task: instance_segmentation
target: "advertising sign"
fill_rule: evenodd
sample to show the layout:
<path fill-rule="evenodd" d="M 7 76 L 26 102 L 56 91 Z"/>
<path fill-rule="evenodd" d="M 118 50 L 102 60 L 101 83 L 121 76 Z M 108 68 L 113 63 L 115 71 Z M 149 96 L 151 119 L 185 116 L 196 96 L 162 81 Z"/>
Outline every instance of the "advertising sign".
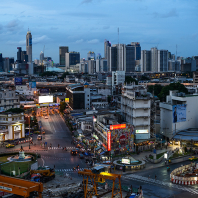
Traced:
<path fill-rule="evenodd" d="M 69 103 L 69 98 L 65 98 L 65 102 Z"/>
<path fill-rule="evenodd" d="M 21 129 L 21 125 L 15 125 L 14 127 L 14 131 L 22 130 Z"/>
<path fill-rule="evenodd" d="M 53 95 L 50 95 L 46 96 L 39 96 L 39 103 L 52 103 L 53 101 Z"/>
<path fill-rule="evenodd" d="M 136 130 L 136 133 L 148 133 L 148 129 L 144 129 L 146 130 Z"/>
<path fill-rule="evenodd" d="M 107 136 L 107 151 L 111 151 L 111 133 L 112 132 L 108 131 Z"/>
<path fill-rule="evenodd" d="M 22 77 L 15 77 L 15 85 L 22 85 Z"/>
<path fill-rule="evenodd" d="M 119 141 L 121 145 L 125 144 L 126 140 L 126 136 L 125 135 L 121 135 L 119 139 Z"/>
<path fill-rule="evenodd" d="M 36 88 L 36 82 L 35 81 L 33 82 L 29 82 L 29 88 L 31 89 L 32 88 Z"/>
<path fill-rule="evenodd" d="M 186 121 L 186 104 L 179 104 L 177 105 L 173 105 L 172 107 L 173 119 L 173 123 L 182 122 Z"/>
<path fill-rule="evenodd" d="M 44 93 L 48 94 L 49 93 L 49 89 L 40 89 L 40 93 Z"/>
<path fill-rule="evenodd" d="M 124 164 L 130 164 L 130 159 L 125 159 L 123 157 L 121 162 Z"/>
<path fill-rule="evenodd" d="M 126 124 L 119 124 L 117 125 L 110 125 L 110 130 L 121 129 L 122 129 L 126 128 Z"/>

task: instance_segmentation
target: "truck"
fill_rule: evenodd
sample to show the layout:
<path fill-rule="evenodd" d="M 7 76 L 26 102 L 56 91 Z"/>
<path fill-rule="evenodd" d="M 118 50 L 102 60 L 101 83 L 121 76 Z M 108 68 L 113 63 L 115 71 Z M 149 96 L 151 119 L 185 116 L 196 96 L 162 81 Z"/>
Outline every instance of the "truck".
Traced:
<path fill-rule="evenodd" d="M 54 169 L 49 168 L 51 167 L 45 166 L 47 167 L 39 167 L 38 170 L 31 170 L 30 173 L 31 177 L 31 181 L 40 182 L 44 183 L 49 181 L 55 178 L 55 173 Z"/>

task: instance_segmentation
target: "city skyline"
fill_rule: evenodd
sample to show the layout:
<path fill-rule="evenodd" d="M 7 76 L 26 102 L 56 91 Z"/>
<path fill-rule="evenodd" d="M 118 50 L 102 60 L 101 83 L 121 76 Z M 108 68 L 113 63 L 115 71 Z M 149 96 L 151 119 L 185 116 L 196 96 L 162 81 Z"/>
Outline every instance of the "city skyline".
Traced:
<path fill-rule="evenodd" d="M 0 52 L 5 57 L 14 57 L 16 60 L 17 52 L 17 47 L 26 47 L 25 37 L 29 28 L 32 34 L 32 60 L 38 58 L 45 44 L 45 56 L 49 56 L 53 58 L 54 62 L 59 63 L 59 46 L 69 46 L 70 51 L 75 51 L 80 52 L 82 58 L 86 58 L 89 51 L 94 51 L 96 55 L 99 53 L 104 57 L 104 40 L 107 39 L 113 44 L 118 44 L 118 34 L 117 32 L 118 26 L 120 31 L 119 40 L 120 43 L 128 44 L 132 42 L 140 42 L 142 49 L 148 50 L 152 47 L 158 47 L 158 49 L 166 49 L 175 55 L 177 46 L 177 55 L 186 57 L 197 55 L 197 48 L 196 43 L 198 39 L 198 29 L 194 24 L 198 16 L 196 11 L 198 7 L 198 2 L 194 0 L 189 3 L 183 0 L 168 1 L 164 2 L 157 0 L 150 0 L 149 2 L 144 0 L 134 0 L 130 1 L 126 0 L 109 1 L 99 0 L 76 0 L 72 2 L 62 2 L 57 4 L 52 1 L 48 1 L 44 0 L 41 2 L 36 1 L 32 2 L 22 1 L 17 0 L 13 1 L 3 1 L 0 8 L 2 19 L 0 23 Z"/>

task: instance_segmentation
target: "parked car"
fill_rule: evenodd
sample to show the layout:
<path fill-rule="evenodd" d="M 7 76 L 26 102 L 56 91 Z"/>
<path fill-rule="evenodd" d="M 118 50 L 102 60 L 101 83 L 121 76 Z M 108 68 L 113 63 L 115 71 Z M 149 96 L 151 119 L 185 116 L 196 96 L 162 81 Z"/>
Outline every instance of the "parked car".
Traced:
<path fill-rule="evenodd" d="M 71 150 L 71 155 L 77 155 L 77 151 L 75 150 Z"/>
<path fill-rule="evenodd" d="M 188 159 L 191 161 L 196 161 L 198 158 L 194 156 L 193 155 L 192 157 Z"/>
<path fill-rule="evenodd" d="M 8 144 L 7 143 L 6 148 L 12 148 L 16 145 L 12 144 Z"/>

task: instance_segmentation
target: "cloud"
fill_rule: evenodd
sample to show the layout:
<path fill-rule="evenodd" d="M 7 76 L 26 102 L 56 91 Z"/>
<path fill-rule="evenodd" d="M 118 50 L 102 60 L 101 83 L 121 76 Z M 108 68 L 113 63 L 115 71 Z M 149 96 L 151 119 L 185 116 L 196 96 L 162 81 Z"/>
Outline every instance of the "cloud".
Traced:
<path fill-rule="evenodd" d="M 49 38 L 45 35 L 39 37 L 33 38 L 33 44 L 37 44 L 42 42 L 45 41 L 49 40 Z"/>
<path fill-rule="evenodd" d="M 57 27 L 52 27 L 49 29 L 53 30 L 57 30 L 59 28 Z"/>
<path fill-rule="evenodd" d="M 83 41 L 83 39 L 79 39 L 81 40 L 76 40 L 75 44 L 76 43 L 82 43 Z"/>
<path fill-rule="evenodd" d="M 103 29 L 109 29 L 111 27 L 109 26 L 103 26 Z"/>
<path fill-rule="evenodd" d="M 169 13 L 165 13 L 161 14 L 163 13 L 154 12 L 153 14 L 155 18 L 164 18 L 177 17 L 178 15 L 176 8 L 173 8 L 173 9 L 168 12 Z"/>
<path fill-rule="evenodd" d="M 94 0 L 84 0 L 80 3 L 83 4 L 90 3 Z"/>
<path fill-rule="evenodd" d="M 70 16 L 74 17 L 78 17 L 82 18 L 83 17 L 87 18 L 100 17 L 108 17 L 108 14 L 100 13 L 95 13 L 81 12 L 70 12 L 68 13 L 62 13 L 62 15 Z"/>
<path fill-rule="evenodd" d="M 13 20 L 9 22 L 6 26 L 6 27 L 8 30 L 9 31 L 15 31 L 21 29 L 22 26 L 20 21 L 18 20 Z"/>
<path fill-rule="evenodd" d="M 97 39 L 94 39 L 87 41 L 87 43 L 92 44 L 100 43 L 99 42 L 99 40 Z"/>

